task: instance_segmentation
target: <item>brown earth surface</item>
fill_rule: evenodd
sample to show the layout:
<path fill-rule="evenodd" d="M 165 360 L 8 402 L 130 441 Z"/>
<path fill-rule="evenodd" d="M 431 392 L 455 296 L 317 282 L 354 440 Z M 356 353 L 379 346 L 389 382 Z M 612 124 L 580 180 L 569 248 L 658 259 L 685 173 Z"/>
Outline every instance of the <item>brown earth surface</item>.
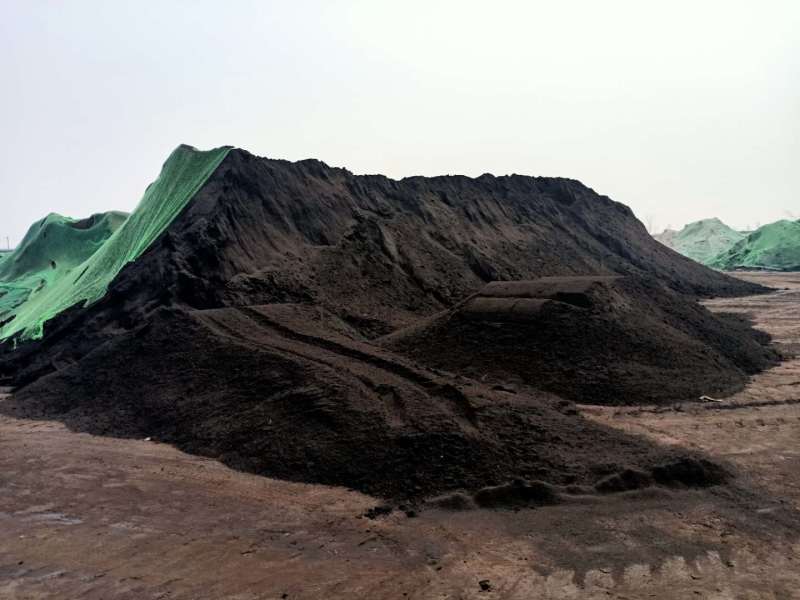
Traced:
<path fill-rule="evenodd" d="M 363 515 L 381 501 L 345 489 L 280 481 L 233 471 L 213 460 L 187 455 L 163 443 L 77 434 L 52 421 L 0 418 L 0 598 L 587 598 L 800 598 L 800 469 L 800 359 L 790 359 L 754 378 L 743 391 L 722 401 L 645 408 L 581 407 L 585 418 L 664 444 L 700 451 L 721 462 L 733 465 L 739 474 L 733 485 L 688 491 L 660 489 L 582 498 L 556 506 L 521 510 L 473 510 L 458 512 L 423 507 L 410 517 L 401 509 L 372 519 Z M 786 289 L 764 296 L 708 301 L 712 310 L 749 313 L 787 354 L 800 348 L 800 274 L 738 274 L 740 278 Z"/>

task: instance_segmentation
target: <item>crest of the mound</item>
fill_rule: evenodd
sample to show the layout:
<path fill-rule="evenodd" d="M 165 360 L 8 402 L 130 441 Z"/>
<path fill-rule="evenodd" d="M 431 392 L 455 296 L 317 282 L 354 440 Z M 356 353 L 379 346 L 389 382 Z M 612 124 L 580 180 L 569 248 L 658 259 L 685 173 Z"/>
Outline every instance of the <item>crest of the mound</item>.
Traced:
<path fill-rule="evenodd" d="M 12 256 L 3 261 L 0 273 L 0 285 L 6 293 L 3 299 L 15 295 L 15 306 L 3 314 L 0 330 L 0 341 L 18 336 L 24 339 L 34 339 L 42 336 L 44 323 L 72 306 L 92 304 L 104 296 L 111 282 L 125 265 L 139 258 L 180 213 L 230 151 L 230 147 L 223 147 L 208 151 L 199 151 L 187 145 L 180 145 L 167 159 L 157 180 L 147 188 L 138 206 L 122 224 L 87 256 L 66 249 L 61 252 L 81 261 L 69 260 L 59 272 L 58 263 L 44 254 L 31 253 L 28 266 L 22 265 Z M 80 228 L 86 224 L 79 221 L 70 223 L 57 215 L 50 215 L 40 223 L 41 233 Z M 28 275 L 20 282 L 21 273 L 27 268 L 39 268 L 32 273 L 46 273 L 48 264 L 57 276 L 45 277 Z M 33 231 L 21 245 L 21 256 L 34 245 L 40 231 Z M 47 261 L 45 265 L 38 264 L 43 260 Z M 50 261 L 56 262 L 55 270 Z"/>

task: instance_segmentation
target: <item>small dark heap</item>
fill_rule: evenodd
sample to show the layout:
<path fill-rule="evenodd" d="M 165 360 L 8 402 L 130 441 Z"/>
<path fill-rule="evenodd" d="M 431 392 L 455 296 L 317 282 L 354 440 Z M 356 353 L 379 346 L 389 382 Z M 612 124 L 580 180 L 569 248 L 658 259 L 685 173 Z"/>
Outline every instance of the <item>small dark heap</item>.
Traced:
<path fill-rule="evenodd" d="M 748 324 L 733 316 L 716 317 L 698 305 L 648 279 L 613 276 L 561 276 L 528 281 L 491 282 L 469 300 L 423 323 L 387 336 L 380 342 L 386 347 L 432 366 L 486 382 L 523 385 L 533 389 L 546 390 L 576 402 L 613 405 L 654 404 L 697 399 L 701 394 L 724 395 L 740 390 L 750 375 L 775 363 L 775 352 L 764 345 L 765 339 L 752 335 Z"/>

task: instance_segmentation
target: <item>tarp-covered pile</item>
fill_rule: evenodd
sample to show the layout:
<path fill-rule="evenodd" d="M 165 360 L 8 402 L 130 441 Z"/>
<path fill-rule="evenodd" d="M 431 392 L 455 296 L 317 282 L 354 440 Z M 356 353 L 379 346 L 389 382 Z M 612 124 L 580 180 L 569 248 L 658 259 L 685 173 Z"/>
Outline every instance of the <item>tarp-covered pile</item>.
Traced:
<path fill-rule="evenodd" d="M 42 336 L 44 323 L 75 304 L 91 304 L 104 296 L 110 283 L 125 265 L 137 259 L 173 221 L 228 153 L 228 147 L 202 152 L 185 145 L 177 148 L 166 161 L 157 180 L 149 186 L 135 211 L 128 217 L 122 213 L 106 213 L 78 221 L 53 214 L 34 224 L 18 248 L 0 263 L 0 341 L 17 335 L 24 339 L 34 339 Z"/>

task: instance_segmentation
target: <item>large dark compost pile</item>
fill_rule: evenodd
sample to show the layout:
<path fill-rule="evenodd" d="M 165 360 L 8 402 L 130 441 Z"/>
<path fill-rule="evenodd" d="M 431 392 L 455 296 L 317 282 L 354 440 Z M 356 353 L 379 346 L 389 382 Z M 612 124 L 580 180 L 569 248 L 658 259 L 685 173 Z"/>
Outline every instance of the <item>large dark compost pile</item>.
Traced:
<path fill-rule="evenodd" d="M 653 241 L 629 209 L 572 180 L 510 176 L 412 178 L 396 181 L 380 176 L 358 176 L 313 160 L 296 163 L 264 159 L 231 149 L 184 208 L 145 251 L 116 275 L 100 301 L 71 307 L 45 323 L 42 339 L 1 346 L 0 373 L 19 390 L 3 410 L 19 415 L 61 419 L 76 429 L 111 435 L 151 437 L 222 460 L 238 468 L 287 479 L 343 485 L 386 496 L 425 496 L 463 487 L 472 490 L 513 480 L 540 480 L 574 490 L 616 491 L 644 485 L 709 485 L 724 480 L 723 471 L 708 462 L 601 427 L 579 416 L 570 400 L 618 403 L 668 402 L 697 394 L 733 391 L 752 373 L 775 360 L 759 335 L 739 320 L 717 318 L 695 303 L 699 296 L 759 293 L 764 289 L 710 270 Z M 561 290 L 534 290 L 546 276 L 562 276 Z M 524 496 L 539 485 L 517 483 Z"/>

